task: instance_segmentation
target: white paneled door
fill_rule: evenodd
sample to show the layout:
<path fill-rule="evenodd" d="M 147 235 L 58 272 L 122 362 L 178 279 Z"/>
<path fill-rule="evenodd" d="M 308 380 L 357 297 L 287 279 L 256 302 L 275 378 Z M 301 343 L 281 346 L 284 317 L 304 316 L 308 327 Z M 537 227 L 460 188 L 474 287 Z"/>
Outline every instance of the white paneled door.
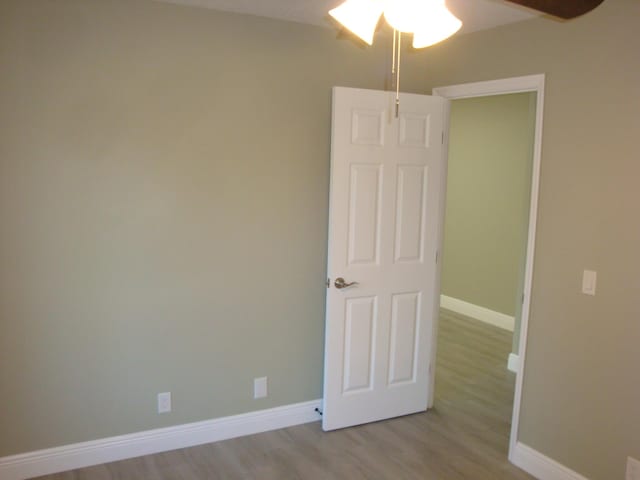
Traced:
<path fill-rule="evenodd" d="M 441 187 L 444 164 L 443 130 L 447 100 L 439 97 L 401 94 L 399 116 L 395 117 L 395 96 L 391 92 L 334 87 L 333 98 L 331 179 L 325 358 L 323 430 L 331 430 L 426 410 L 429 401 L 431 348 L 434 317 L 438 305 L 437 268 L 437 248 L 440 231 L 440 210 L 444 193 Z"/>

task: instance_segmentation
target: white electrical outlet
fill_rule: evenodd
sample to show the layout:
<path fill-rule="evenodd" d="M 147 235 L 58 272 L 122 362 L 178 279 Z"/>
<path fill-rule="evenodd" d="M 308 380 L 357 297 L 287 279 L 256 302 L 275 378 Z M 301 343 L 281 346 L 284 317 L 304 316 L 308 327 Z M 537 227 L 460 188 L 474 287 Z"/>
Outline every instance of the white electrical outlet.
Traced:
<path fill-rule="evenodd" d="M 262 398 L 267 397 L 268 394 L 267 377 L 254 378 L 254 399 Z"/>
<path fill-rule="evenodd" d="M 640 480 L 640 461 L 631 457 L 628 457 L 627 461 L 626 476 L 626 480 Z"/>
<path fill-rule="evenodd" d="M 165 392 L 163 393 L 159 393 L 157 397 L 157 409 L 158 413 L 166 413 L 171 412 L 172 408 L 171 403 L 171 392 Z"/>

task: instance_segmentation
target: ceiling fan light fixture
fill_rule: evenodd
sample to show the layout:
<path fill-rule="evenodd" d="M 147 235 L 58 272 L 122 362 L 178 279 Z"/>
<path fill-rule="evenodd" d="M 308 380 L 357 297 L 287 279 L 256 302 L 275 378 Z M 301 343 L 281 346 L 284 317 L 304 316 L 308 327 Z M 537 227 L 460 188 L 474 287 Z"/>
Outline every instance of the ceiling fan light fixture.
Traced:
<path fill-rule="evenodd" d="M 400 32 L 414 34 L 413 48 L 422 48 L 432 45 L 449 37 L 458 31 L 462 25 L 461 21 L 452 14 L 447 8 L 444 0 L 346 0 L 343 4 L 329 11 L 329 15 L 369 45 L 372 45 L 375 31 L 381 15 L 383 15 L 392 28 Z"/>
<path fill-rule="evenodd" d="M 328 12 L 333 18 L 369 45 L 372 45 L 376 27 L 383 12 L 383 2 L 380 0 L 346 0 L 345 2 Z"/>

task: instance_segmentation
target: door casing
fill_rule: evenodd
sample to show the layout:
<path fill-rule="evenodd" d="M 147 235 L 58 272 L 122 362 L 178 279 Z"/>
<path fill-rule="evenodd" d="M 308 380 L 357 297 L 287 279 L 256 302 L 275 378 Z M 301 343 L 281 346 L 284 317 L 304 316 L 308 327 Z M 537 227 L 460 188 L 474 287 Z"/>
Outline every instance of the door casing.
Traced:
<path fill-rule="evenodd" d="M 537 219 L 542 141 L 545 74 L 525 76 L 471 83 L 437 87 L 432 90 L 433 96 L 440 96 L 450 100 L 515 93 L 536 92 L 536 112 L 533 154 L 528 230 L 524 279 L 524 293 L 519 342 L 519 366 L 517 370 L 508 457 L 513 464 L 518 437 L 520 410 L 521 404 L 529 318 L 530 311 Z M 441 235 L 438 241 L 438 251 L 442 251 L 442 237 L 446 199 L 446 190 L 448 155 L 445 156 L 441 188 L 445 195 L 439 215 L 440 229 Z M 435 365 L 438 319 L 436 315 L 431 349 L 432 355 L 431 364 Z M 429 407 L 433 406 L 434 384 L 435 375 L 431 376 Z M 441 262 L 438 262 L 437 289 L 440 290 Z M 448 145 L 449 127 L 445 131 L 445 146 Z M 444 117 L 445 125 L 449 126 L 449 117 Z"/>

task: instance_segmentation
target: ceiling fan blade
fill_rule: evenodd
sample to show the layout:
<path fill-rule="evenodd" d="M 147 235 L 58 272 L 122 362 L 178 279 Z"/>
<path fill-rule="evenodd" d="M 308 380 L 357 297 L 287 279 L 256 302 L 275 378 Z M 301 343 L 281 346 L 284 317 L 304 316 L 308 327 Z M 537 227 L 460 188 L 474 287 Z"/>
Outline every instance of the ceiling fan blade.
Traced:
<path fill-rule="evenodd" d="M 577 17 L 592 10 L 602 3 L 605 0 L 507 0 L 507 1 L 527 7 L 564 19 L 569 19 Z"/>

